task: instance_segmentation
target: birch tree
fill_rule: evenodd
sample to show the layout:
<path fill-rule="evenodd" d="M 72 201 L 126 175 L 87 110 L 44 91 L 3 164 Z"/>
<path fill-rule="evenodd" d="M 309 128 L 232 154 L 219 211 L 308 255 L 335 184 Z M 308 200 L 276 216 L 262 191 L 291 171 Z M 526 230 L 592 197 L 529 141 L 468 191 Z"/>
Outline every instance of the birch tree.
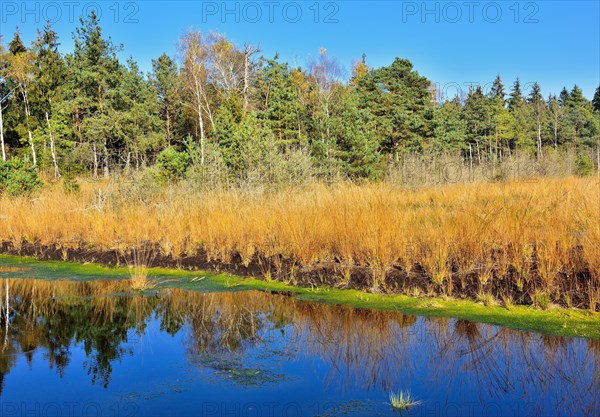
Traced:
<path fill-rule="evenodd" d="M 5 65 L 5 50 L 3 44 L 2 45 L 3 39 L 0 34 L 0 142 L 2 154 L 2 160 L 6 162 L 6 153 L 4 136 L 3 113 L 4 105 L 4 101 L 8 98 L 8 94 L 9 95 L 4 76 L 3 76 Z"/>
<path fill-rule="evenodd" d="M 204 168 L 205 158 L 205 152 L 206 130 L 204 120 L 205 116 L 212 120 L 212 116 L 208 94 L 208 70 L 209 48 L 208 41 L 200 31 L 193 30 L 189 30 L 180 40 L 181 69 L 182 83 L 184 90 L 188 93 L 190 100 L 187 104 L 193 109 L 196 115 L 199 131 L 199 139 L 201 158 L 200 164 Z"/>
<path fill-rule="evenodd" d="M 340 83 L 341 75 L 341 70 L 336 60 L 328 56 L 325 48 L 321 48 L 317 59 L 312 60 L 309 64 L 309 73 L 314 84 L 315 89 L 317 93 L 317 97 L 322 116 L 319 124 L 323 126 L 324 132 L 322 132 L 323 140 L 325 147 L 326 156 L 329 157 L 330 153 L 331 123 L 330 124 L 332 100 L 334 96 L 335 88 Z"/>
<path fill-rule="evenodd" d="M 33 81 L 35 68 L 34 65 L 34 55 L 29 51 L 25 51 L 14 54 L 9 54 L 7 69 L 7 78 L 15 85 L 22 100 L 29 145 L 31 150 L 32 160 L 33 164 L 37 167 L 37 158 L 35 146 L 32 133 L 32 120 L 31 107 L 29 99 Z"/>

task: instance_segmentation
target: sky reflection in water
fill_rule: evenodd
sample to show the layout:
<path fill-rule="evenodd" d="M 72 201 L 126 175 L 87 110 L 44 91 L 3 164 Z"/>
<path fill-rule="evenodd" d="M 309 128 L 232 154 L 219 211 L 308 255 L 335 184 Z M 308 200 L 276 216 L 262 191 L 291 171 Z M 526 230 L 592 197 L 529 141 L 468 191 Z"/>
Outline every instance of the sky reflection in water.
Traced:
<path fill-rule="evenodd" d="M 10 312 L 8 327 L 3 313 L 0 322 L 0 416 L 90 415 L 117 416 L 157 415 L 252 416 L 374 416 L 397 415 L 389 403 L 389 393 L 407 389 L 422 403 L 402 415 L 428 416 L 485 415 L 495 416 L 600 415 L 600 341 L 545 336 L 459 320 L 416 317 L 399 313 L 363 310 L 298 301 L 289 297 L 258 292 L 202 293 L 171 289 L 145 296 L 128 294 L 126 281 L 67 282 L 16 279 L 0 281 L 3 311 L 8 283 Z"/>

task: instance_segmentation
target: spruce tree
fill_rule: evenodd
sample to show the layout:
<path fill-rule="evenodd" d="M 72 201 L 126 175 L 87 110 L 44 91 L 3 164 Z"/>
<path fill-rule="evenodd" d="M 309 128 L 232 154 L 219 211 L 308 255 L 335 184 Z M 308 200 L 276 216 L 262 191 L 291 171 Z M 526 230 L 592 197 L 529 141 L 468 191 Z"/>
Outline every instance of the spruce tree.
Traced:
<path fill-rule="evenodd" d="M 598 86 L 595 92 L 592 102 L 593 107 L 595 111 L 600 112 L 600 86 Z"/>
<path fill-rule="evenodd" d="M 505 93 L 504 86 L 500 77 L 498 74 L 494 81 L 490 91 L 490 97 L 495 99 L 499 101 L 503 106 L 505 102 Z"/>
<path fill-rule="evenodd" d="M 56 100 L 60 99 L 67 71 L 63 59 L 58 50 L 59 45 L 57 33 L 52 28 L 49 22 L 44 28 L 43 32 L 39 32 L 33 48 L 34 49 L 36 70 L 35 77 L 35 84 L 36 98 L 39 114 L 43 115 L 46 111 L 52 113 L 52 106 Z"/>
<path fill-rule="evenodd" d="M 165 138 L 168 145 L 170 145 L 174 139 L 175 132 L 181 110 L 178 97 L 178 71 L 176 63 L 166 54 L 162 54 L 158 59 L 152 61 L 152 66 L 153 70 L 150 77 L 151 82 L 160 103 L 160 115 L 164 123 L 165 129 Z"/>
<path fill-rule="evenodd" d="M 462 116 L 465 123 L 467 142 L 467 146 L 471 144 L 471 148 L 475 150 L 478 160 L 481 161 L 483 157 L 484 149 L 489 139 L 489 107 L 481 86 L 474 87 L 476 88 L 471 87 L 466 98 Z"/>
<path fill-rule="evenodd" d="M 570 96 L 568 90 L 564 86 L 559 95 L 559 99 L 558 99 L 561 106 L 564 106 L 568 105 L 569 100 Z"/>
<path fill-rule="evenodd" d="M 8 47 L 9 52 L 13 55 L 17 55 L 17 54 L 26 52 L 27 50 L 22 41 L 20 35 L 20 31 L 18 27 L 17 27 L 13 38 L 9 44 L 9 49 Z"/>
<path fill-rule="evenodd" d="M 497 157 L 501 156 L 504 141 L 508 139 L 507 133 L 511 128 L 511 117 L 505 106 L 506 103 L 504 86 L 499 75 L 495 79 L 489 94 L 489 134 L 494 147 L 494 153 Z"/>
<path fill-rule="evenodd" d="M 524 103 L 524 99 L 522 95 L 521 86 L 519 78 L 517 78 L 514 83 L 508 101 L 508 106 L 509 110 L 513 111 Z"/>

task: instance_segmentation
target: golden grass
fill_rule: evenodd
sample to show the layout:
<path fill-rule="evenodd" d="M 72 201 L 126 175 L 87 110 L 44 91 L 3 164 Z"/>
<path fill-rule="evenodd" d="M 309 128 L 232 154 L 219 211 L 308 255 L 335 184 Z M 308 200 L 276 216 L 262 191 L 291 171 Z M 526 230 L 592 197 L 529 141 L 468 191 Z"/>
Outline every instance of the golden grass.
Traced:
<path fill-rule="evenodd" d="M 379 286 L 390 267 L 399 266 L 411 274 L 418 265 L 421 272 L 427 274 L 435 291 L 450 294 L 461 291 L 467 277 L 476 274 L 480 293 L 488 293 L 498 278 L 510 275 L 515 286 L 525 292 L 544 291 L 556 299 L 562 294 L 587 293 L 589 306 L 600 304 L 600 184 L 596 178 L 563 178 L 519 182 L 464 184 L 413 190 L 400 188 L 384 183 L 361 185 L 343 183 L 330 186 L 319 184 L 267 193 L 221 191 L 187 195 L 184 189 L 170 189 L 147 197 L 144 204 L 111 197 L 112 184 L 83 184 L 81 193 L 74 195 L 65 194 L 60 186 L 48 187 L 35 199 L 0 197 L 0 238 L 18 244 L 23 241 L 77 248 L 84 243 L 99 249 L 125 249 L 140 241 L 156 244 L 164 255 L 178 256 L 195 253 L 200 246 L 210 259 L 228 260 L 237 252 L 246 264 L 257 253 L 267 256 L 278 254 L 309 267 L 321 262 L 336 262 L 342 265 L 369 265 Z"/>

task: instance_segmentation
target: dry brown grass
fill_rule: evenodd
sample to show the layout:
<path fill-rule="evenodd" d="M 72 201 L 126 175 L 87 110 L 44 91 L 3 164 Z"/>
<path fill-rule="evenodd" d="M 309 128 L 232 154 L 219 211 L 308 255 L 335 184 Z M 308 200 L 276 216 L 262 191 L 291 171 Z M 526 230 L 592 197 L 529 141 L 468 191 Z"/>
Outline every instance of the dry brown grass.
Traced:
<path fill-rule="evenodd" d="M 144 204 L 112 198 L 109 184 L 83 184 L 81 194 L 65 194 L 60 186 L 48 187 L 35 199 L 4 197 L 0 199 L 0 238 L 18 244 L 23 241 L 77 248 L 84 243 L 99 249 L 126 249 L 136 242 L 154 242 L 163 254 L 177 257 L 202 247 L 210 259 L 228 260 L 237 252 L 246 263 L 257 253 L 267 256 L 280 254 L 308 267 L 319 262 L 335 262 L 344 265 L 368 265 L 381 286 L 386 272 L 393 266 L 400 266 L 410 274 L 417 270 L 429 276 L 434 291 L 450 294 L 460 291 L 467 276 L 477 275 L 478 293 L 493 293 L 499 300 L 503 295 L 497 287 L 499 277 L 509 276 L 514 287 L 525 293 L 544 291 L 552 295 L 553 300 L 560 301 L 561 294 L 587 294 L 589 305 L 600 305 L 600 184 L 596 178 L 566 178 L 494 183 L 465 184 L 412 190 L 385 184 L 356 185 L 345 183 L 328 186 L 320 184 L 268 193 L 225 191 L 188 195 L 184 189 L 172 189 L 148 196 Z"/>

